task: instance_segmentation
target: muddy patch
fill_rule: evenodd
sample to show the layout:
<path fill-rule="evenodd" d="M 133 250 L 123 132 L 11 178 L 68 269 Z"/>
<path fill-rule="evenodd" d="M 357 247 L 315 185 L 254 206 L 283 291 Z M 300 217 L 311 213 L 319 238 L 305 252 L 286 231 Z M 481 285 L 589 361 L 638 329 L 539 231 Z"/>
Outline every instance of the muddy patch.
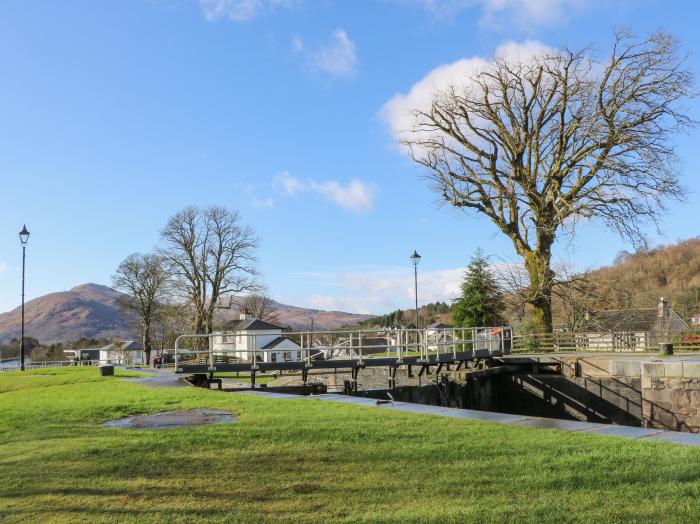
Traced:
<path fill-rule="evenodd" d="M 203 409 L 194 409 L 190 410 L 176 410 L 164 411 L 148 415 L 144 415 L 129 417 L 107 421 L 101 424 L 106 427 L 151 430 L 171 429 L 212 424 L 217 424 L 234 423 L 239 420 L 229 412 L 217 410 Z"/>

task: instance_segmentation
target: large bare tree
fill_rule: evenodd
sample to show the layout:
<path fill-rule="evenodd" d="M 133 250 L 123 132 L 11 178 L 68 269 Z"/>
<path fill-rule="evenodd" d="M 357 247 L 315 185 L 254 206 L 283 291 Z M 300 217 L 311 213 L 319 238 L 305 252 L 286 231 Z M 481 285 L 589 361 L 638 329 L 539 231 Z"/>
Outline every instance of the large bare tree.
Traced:
<path fill-rule="evenodd" d="M 162 258 L 154 254 L 144 254 L 134 253 L 121 262 L 112 278 L 113 285 L 116 289 L 124 291 L 128 296 L 120 303 L 124 309 L 135 312 L 140 319 L 143 348 L 146 356 L 146 364 L 150 363 L 150 359 L 152 347 L 152 331 L 154 324 L 158 318 L 159 311 L 166 300 L 168 291 L 169 277 L 164 267 Z"/>
<path fill-rule="evenodd" d="M 279 322 L 279 317 L 277 308 L 275 302 L 266 294 L 262 290 L 258 292 L 250 294 L 243 299 L 240 304 L 240 309 L 248 312 L 255 318 L 273 323 Z"/>
<path fill-rule="evenodd" d="M 193 316 L 193 329 L 195 333 L 212 333 L 214 314 L 220 300 L 227 295 L 231 297 L 241 293 L 255 291 L 257 287 L 256 278 L 257 274 L 255 253 L 258 243 L 257 237 L 251 228 L 242 224 L 239 214 L 222 207 L 215 206 L 206 208 L 188 207 L 172 216 L 161 233 L 162 245 L 160 252 L 167 264 L 177 287 L 191 305 Z"/>
<path fill-rule="evenodd" d="M 436 91 L 429 107 L 416 109 L 413 128 L 404 133 L 402 140 L 416 162 L 427 168 L 435 189 L 446 203 L 487 216 L 511 241 L 529 273 L 529 299 L 535 323 L 548 332 L 552 327 L 551 295 L 555 276 L 551 266 L 552 248 L 562 228 L 573 228 L 579 220 L 598 219 L 638 245 L 644 243 L 643 224 L 656 221 L 666 199 L 681 197 L 673 138 L 675 133 L 694 124 L 686 115 L 683 102 L 693 95 L 693 78 L 673 36 L 659 31 L 641 40 L 621 30 L 615 34 L 609 55 L 601 61 L 591 57 L 591 50 L 549 49 L 526 57 L 496 56 L 462 83 Z"/>

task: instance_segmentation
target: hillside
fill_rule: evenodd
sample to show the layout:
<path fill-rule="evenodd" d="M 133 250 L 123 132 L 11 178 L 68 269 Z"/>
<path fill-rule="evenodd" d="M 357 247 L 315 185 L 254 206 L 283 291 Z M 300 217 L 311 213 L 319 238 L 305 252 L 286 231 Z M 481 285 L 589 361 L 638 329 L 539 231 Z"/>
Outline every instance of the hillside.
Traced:
<path fill-rule="evenodd" d="M 46 343 L 73 341 L 85 337 L 104 339 L 133 337 L 135 319 L 127 317 L 119 308 L 118 303 L 120 293 L 106 286 L 95 284 L 83 284 L 66 291 L 53 293 L 31 300 L 25 304 L 25 334 Z M 20 336 L 21 311 L 19 307 L 0 315 L 0 343 Z"/>
<path fill-rule="evenodd" d="M 608 309 L 651 307 L 656 305 L 660 297 L 665 297 L 676 311 L 687 317 L 700 310 L 700 238 L 694 238 L 671 245 L 658 247 L 650 251 L 631 254 L 623 252 L 619 254 L 614 264 L 591 272 L 590 276 L 603 287 L 610 288 Z"/>
<path fill-rule="evenodd" d="M 84 337 L 100 339 L 133 338 L 137 336 L 137 318 L 126 316 L 117 304 L 122 294 L 107 286 L 89 283 L 74 287 L 70 290 L 48 294 L 25 303 L 25 330 L 26 336 L 35 338 L 44 344 L 79 340 Z M 275 302 L 276 311 L 280 324 L 291 326 L 296 329 L 307 329 L 313 317 L 315 329 L 331 329 L 370 318 L 370 316 L 336 311 L 327 311 L 297 307 Z M 19 307 L 11 311 L 0 314 L 0 342 L 6 342 L 20 335 L 21 312 Z M 220 313 L 223 318 L 232 317 L 238 313 L 235 309 Z"/>

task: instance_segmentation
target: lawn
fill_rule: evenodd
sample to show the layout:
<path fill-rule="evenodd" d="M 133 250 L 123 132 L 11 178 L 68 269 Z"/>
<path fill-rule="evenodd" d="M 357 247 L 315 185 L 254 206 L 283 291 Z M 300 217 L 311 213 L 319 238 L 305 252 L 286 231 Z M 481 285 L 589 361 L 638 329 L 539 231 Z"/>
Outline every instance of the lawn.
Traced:
<path fill-rule="evenodd" d="M 0 373 L 0 519 L 4 522 L 108 521 L 115 522 L 271 521 L 304 522 L 343 521 L 419 522 L 472 521 L 653 521 L 698 522 L 700 518 L 700 449 L 582 434 L 537 430 L 307 400 L 277 400 L 192 388 L 152 388 L 113 377 L 99 378 L 93 368 Z M 237 424 L 162 431 L 141 431 L 100 427 L 101 421 L 133 414 L 197 407 L 229 409 L 241 419 Z"/>

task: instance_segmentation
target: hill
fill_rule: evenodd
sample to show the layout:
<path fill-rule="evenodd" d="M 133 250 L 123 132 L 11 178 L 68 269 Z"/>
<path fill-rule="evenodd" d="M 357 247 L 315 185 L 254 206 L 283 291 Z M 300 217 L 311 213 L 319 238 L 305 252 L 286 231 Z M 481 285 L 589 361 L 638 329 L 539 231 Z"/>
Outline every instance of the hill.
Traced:
<path fill-rule="evenodd" d="M 612 265 L 590 272 L 590 277 L 604 287 L 609 289 L 609 305 L 602 309 L 616 309 L 653 307 L 657 304 L 660 297 L 665 297 L 679 314 L 688 317 L 700 310 L 700 238 L 693 238 L 671 245 L 661 246 L 649 251 L 634 253 L 620 252 Z"/>
<path fill-rule="evenodd" d="M 45 344 L 78 340 L 84 337 L 98 339 L 131 338 L 137 337 L 137 318 L 126 315 L 119 307 L 118 303 L 121 293 L 107 286 L 90 283 L 74 287 L 70 290 L 48 294 L 25 303 L 25 335 L 36 339 Z M 297 307 L 274 302 L 279 323 L 298 329 L 308 329 L 312 318 L 316 329 L 331 329 L 370 318 L 372 316 L 335 311 L 327 311 Z M 21 312 L 19 307 L 11 311 L 0 314 L 0 342 L 6 342 L 20 335 Z M 237 315 L 237 310 L 222 312 L 222 317 Z"/>

